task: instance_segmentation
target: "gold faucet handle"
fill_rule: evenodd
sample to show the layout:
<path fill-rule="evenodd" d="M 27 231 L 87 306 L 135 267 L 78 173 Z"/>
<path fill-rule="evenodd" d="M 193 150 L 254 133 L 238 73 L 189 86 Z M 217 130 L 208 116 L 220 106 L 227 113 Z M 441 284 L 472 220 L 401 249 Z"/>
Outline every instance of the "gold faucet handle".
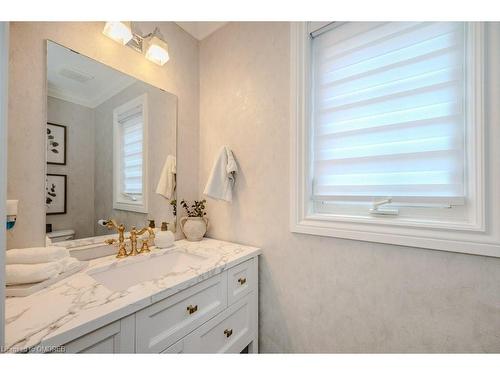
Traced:
<path fill-rule="evenodd" d="M 143 241 L 142 239 L 142 244 L 140 252 L 143 253 L 143 252 L 146 253 L 150 252 L 149 246 L 148 243 L 148 239 L 144 239 Z"/>
<path fill-rule="evenodd" d="M 124 243 L 121 243 L 119 247 L 119 250 L 116 256 L 116 258 L 124 258 L 128 256 L 128 254 L 126 250 L 125 245 Z"/>
<path fill-rule="evenodd" d="M 113 245 L 112 244 L 117 242 L 117 240 L 115 239 L 106 239 L 104 242 L 109 245 Z"/>

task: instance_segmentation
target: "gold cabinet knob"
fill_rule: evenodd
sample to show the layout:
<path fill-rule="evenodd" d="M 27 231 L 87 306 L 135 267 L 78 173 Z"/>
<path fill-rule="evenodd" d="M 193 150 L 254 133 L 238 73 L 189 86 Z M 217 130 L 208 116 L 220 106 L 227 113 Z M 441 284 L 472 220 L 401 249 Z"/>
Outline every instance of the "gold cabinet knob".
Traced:
<path fill-rule="evenodd" d="M 189 314 L 191 314 L 195 313 L 198 309 L 198 305 L 190 305 L 187 308 L 187 312 L 188 310 Z"/>
<path fill-rule="evenodd" d="M 238 281 L 240 284 L 241 285 L 245 284 L 246 282 L 246 278 L 242 278 L 244 277 L 240 278 L 239 277 Z"/>
<path fill-rule="evenodd" d="M 233 331 L 232 329 L 226 329 L 225 328 L 224 333 L 228 339 L 231 335 L 232 335 Z"/>

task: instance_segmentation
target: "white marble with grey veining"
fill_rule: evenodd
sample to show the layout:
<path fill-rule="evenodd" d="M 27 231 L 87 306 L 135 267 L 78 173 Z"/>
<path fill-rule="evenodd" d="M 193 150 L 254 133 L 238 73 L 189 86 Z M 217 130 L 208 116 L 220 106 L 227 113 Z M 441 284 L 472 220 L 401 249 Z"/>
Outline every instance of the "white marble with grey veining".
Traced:
<path fill-rule="evenodd" d="M 176 241 L 174 248 L 153 251 L 139 257 L 156 256 L 174 250 L 200 255 L 208 259 L 199 267 L 191 267 L 184 272 L 167 274 L 159 278 L 138 284 L 119 292 L 111 291 L 87 274 L 98 269 L 116 267 L 118 262 L 134 261 L 134 257 L 118 260 L 113 256 L 92 260 L 87 268 L 31 296 L 6 299 L 6 325 L 5 350 L 11 352 L 25 350 L 35 346 L 46 347 L 56 346 L 64 344 L 94 330 L 146 307 L 153 303 L 176 293 L 261 253 L 259 248 L 211 239 L 205 239 L 199 242 Z"/>

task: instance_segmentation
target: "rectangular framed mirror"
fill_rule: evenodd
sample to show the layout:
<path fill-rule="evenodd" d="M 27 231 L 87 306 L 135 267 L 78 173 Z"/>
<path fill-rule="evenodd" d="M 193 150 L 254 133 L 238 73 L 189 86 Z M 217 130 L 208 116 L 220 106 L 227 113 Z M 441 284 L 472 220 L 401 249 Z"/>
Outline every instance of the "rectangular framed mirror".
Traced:
<path fill-rule="evenodd" d="M 176 172 L 177 96 L 143 82 L 54 42 L 47 41 L 47 123 L 46 204 L 47 208 L 46 223 L 47 236 L 54 242 L 93 237 L 111 234 L 98 221 L 112 218 L 126 226 L 127 230 L 134 226 L 141 228 L 149 225 L 150 220 L 154 220 L 157 227 L 167 221 L 169 230 L 176 231 Z"/>

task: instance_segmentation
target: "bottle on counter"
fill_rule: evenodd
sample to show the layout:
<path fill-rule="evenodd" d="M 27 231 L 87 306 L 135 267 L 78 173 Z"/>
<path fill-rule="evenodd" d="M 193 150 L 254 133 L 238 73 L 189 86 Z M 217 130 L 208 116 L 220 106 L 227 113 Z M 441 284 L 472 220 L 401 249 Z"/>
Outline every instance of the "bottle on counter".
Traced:
<path fill-rule="evenodd" d="M 155 220 L 151 219 L 149 219 L 149 223 L 148 227 L 152 229 L 153 229 L 153 230 L 156 234 L 159 230 L 157 227 L 156 229 Z"/>

